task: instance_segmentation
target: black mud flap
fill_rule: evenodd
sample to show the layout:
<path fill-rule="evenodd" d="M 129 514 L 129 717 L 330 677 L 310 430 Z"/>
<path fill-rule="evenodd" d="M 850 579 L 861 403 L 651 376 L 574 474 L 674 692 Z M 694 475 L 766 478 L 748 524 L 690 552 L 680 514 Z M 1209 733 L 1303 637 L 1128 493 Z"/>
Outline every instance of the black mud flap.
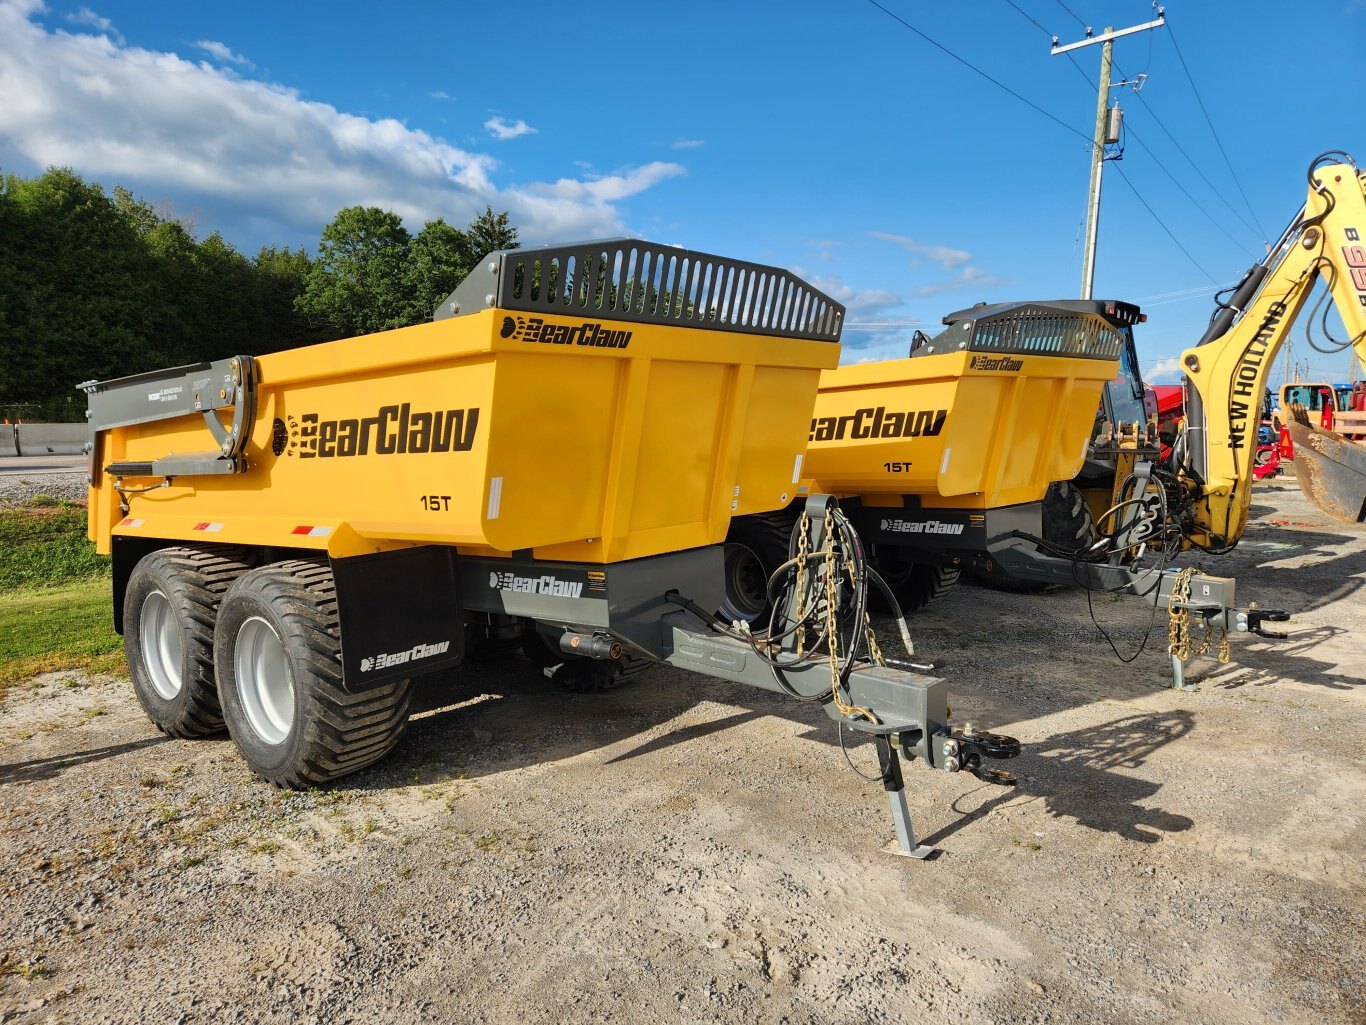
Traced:
<path fill-rule="evenodd" d="M 464 619 L 456 550 L 443 546 L 421 547 L 331 561 L 336 587 L 342 641 L 343 687 L 353 694 L 390 680 L 423 674 L 459 664 L 464 658 Z"/>

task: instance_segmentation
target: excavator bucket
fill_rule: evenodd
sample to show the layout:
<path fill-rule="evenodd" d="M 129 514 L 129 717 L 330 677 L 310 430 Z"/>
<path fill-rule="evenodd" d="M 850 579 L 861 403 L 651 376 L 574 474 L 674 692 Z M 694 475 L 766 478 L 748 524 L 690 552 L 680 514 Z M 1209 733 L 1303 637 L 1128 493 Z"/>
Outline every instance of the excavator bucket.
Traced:
<path fill-rule="evenodd" d="M 1293 420 L 1287 426 L 1295 451 L 1295 470 L 1301 489 L 1314 505 L 1331 518 L 1347 523 L 1366 522 L 1366 444 L 1354 442 L 1339 434 L 1308 423 Z"/>

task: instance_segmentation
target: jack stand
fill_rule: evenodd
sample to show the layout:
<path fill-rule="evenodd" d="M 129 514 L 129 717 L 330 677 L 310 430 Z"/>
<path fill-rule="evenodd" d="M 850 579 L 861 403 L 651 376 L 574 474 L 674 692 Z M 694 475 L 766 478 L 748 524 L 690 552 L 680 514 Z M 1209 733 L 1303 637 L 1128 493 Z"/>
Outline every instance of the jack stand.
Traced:
<path fill-rule="evenodd" d="M 1193 687 L 1187 688 L 1184 677 L 1184 664 L 1175 654 L 1171 654 L 1171 659 L 1173 675 L 1173 688 L 1180 690 L 1193 690 Z"/>
<path fill-rule="evenodd" d="M 888 798 L 896 835 L 897 849 L 887 851 L 899 856 L 925 859 L 935 852 L 936 848 L 917 844 L 904 791 L 904 783 L 898 753 L 892 748 L 889 738 L 883 734 L 875 737 L 882 782 Z"/>

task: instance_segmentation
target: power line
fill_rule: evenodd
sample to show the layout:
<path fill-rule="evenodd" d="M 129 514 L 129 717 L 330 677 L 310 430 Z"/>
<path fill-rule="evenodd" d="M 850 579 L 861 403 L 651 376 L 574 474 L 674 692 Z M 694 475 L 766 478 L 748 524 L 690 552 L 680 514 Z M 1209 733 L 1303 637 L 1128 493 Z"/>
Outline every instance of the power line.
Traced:
<path fill-rule="evenodd" d="M 978 68 L 956 53 L 923 32 L 875 0 L 868 0 L 869 3 L 962 65 L 993 84 L 1063 128 L 1085 140 L 1090 147 L 1094 144 L 1092 139 L 1069 124 L 1033 102 L 992 76 Z"/>
<path fill-rule="evenodd" d="M 1082 19 L 1064 3 L 1060 0 L 1055 0 L 1058 4 L 1065 12 L 1079 23 L 1085 29 L 1089 31 L 1091 26 L 1087 22 Z"/>
<path fill-rule="evenodd" d="M 1140 92 L 1134 95 L 1152 117 L 1154 121 L 1210 190 L 1246 228 L 1256 236 L 1264 236 L 1265 232 L 1259 231 L 1232 205 L 1182 146 Z M 1117 64 L 1116 68 L 1122 76 L 1127 77 Z"/>
<path fill-rule="evenodd" d="M 1236 247 L 1244 251 L 1244 245 L 1234 238 L 1212 214 L 1179 182 L 1173 174 L 1146 145 L 1132 127 L 1125 125 L 1125 131 L 1128 135 L 1168 177 L 1172 182 L 1201 213 Z"/>
<path fill-rule="evenodd" d="M 1190 84 L 1213 137 L 1247 207 L 1265 242 L 1267 234 L 1260 224 L 1221 141 L 1218 136 L 1211 118 L 1199 93 L 1182 54 L 1178 43 L 1171 29 L 1171 23 L 1168 21 L 1168 31 L 1181 64 Z"/>
<path fill-rule="evenodd" d="M 1157 222 L 1191 263 L 1204 274 L 1214 284 L 1218 286 L 1218 282 L 1189 252 L 1159 217 L 1124 172 L 1121 164 L 1116 162 L 1114 166 L 1121 178 L 1131 190 L 1142 205 Z"/>
<path fill-rule="evenodd" d="M 1050 32 L 1030 15 L 1021 8 L 1012 0 L 1005 1 L 1023 17 L 1029 21 L 1048 37 L 1052 40 L 1057 38 L 1055 34 Z"/>
<path fill-rule="evenodd" d="M 998 87 L 1056 124 L 1087 142 L 1089 147 L 1096 148 L 1094 140 L 963 58 L 875 0 L 867 0 L 870 4 L 965 67 Z M 1139 201 L 1189 261 L 1217 286 L 1218 282 L 1188 251 L 1159 217 L 1139 191 L 1129 180 L 1117 163 L 1116 170 Z M 1076 15 L 1064 6 L 1069 14 Z"/>
<path fill-rule="evenodd" d="M 1125 131 L 1139 147 L 1143 149 L 1158 167 L 1166 173 L 1176 187 L 1204 214 L 1206 218 L 1238 248 L 1243 249 L 1243 244 L 1234 239 L 1222 225 L 1195 198 L 1176 178 L 1172 172 L 1165 166 L 1142 140 L 1137 132 L 1130 126 L 1126 124 Z M 1096 84 L 1076 61 L 1071 53 L 1065 54 L 1074 68 L 1093 90 L 1098 88 Z M 1116 64 L 1122 78 L 1128 78 Z M 1136 90 L 1135 95 L 1142 97 Z"/>

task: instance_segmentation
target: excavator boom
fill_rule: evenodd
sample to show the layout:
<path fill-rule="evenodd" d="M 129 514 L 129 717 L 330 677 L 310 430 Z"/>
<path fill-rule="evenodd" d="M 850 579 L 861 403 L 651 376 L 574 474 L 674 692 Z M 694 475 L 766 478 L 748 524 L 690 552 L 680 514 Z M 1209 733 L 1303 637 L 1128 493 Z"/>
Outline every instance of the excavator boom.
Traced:
<path fill-rule="evenodd" d="M 1366 365 L 1366 178 L 1346 154 L 1332 153 L 1319 157 L 1310 165 L 1308 202 L 1263 262 L 1252 268 L 1199 343 L 1181 356 L 1187 383 L 1188 426 L 1181 453 L 1180 474 L 1195 493 L 1191 539 L 1201 547 L 1220 548 L 1240 538 L 1248 516 L 1260 406 L 1273 361 L 1321 278 L 1333 302 L 1348 332 L 1342 348 L 1352 347 L 1359 361 Z M 1359 446 L 1332 432 L 1296 422 L 1291 428 L 1296 447 L 1296 468 L 1306 495 L 1329 516 L 1349 522 L 1361 521 L 1366 500 L 1366 457 Z"/>

